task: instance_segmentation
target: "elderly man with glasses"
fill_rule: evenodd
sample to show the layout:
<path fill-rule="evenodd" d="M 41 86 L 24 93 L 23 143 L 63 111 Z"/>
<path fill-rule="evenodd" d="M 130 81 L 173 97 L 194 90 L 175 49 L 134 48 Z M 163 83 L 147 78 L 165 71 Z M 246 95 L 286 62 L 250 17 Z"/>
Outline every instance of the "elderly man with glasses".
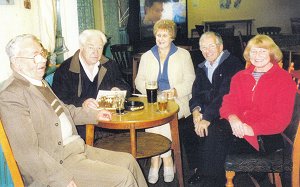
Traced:
<path fill-rule="evenodd" d="M 209 133 L 208 126 L 213 125 L 213 121 L 220 118 L 219 110 L 222 102 L 223 96 L 229 92 L 230 82 L 233 75 L 243 68 L 241 61 L 227 50 L 223 50 L 223 40 L 219 34 L 212 32 L 207 32 L 202 34 L 199 41 L 200 50 L 205 59 L 205 61 L 199 64 L 195 70 L 196 74 L 196 78 L 193 84 L 192 91 L 192 97 L 189 103 L 193 118 L 190 121 L 189 125 L 183 126 L 181 128 L 183 143 L 187 153 L 190 169 L 197 170 L 193 176 L 189 179 L 189 183 L 192 184 L 199 183 L 204 178 L 200 178 L 199 174 L 201 173 L 203 160 L 201 156 L 202 152 L 202 145 Z"/>
<path fill-rule="evenodd" d="M 0 115 L 2 121 L 16 160 L 23 178 L 25 186 L 65 186 L 69 187 L 84 186 L 94 187 L 103 186 L 111 187 L 112 186 L 134 186 L 139 187 L 147 185 L 140 168 L 136 161 L 130 154 L 110 151 L 87 146 L 77 133 L 75 124 L 91 123 L 95 124 L 100 120 L 111 120 L 111 114 L 109 111 L 92 109 L 86 106 L 76 108 L 74 105 L 66 105 L 60 101 L 43 78 L 46 67 L 46 54 L 39 40 L 33 35 L 26 34 L 18 36 L 11 40 L 7 45 L 6 50 L 10 60 L 13 73 L 12 77 L 8 79 L 0 93 Z"/>

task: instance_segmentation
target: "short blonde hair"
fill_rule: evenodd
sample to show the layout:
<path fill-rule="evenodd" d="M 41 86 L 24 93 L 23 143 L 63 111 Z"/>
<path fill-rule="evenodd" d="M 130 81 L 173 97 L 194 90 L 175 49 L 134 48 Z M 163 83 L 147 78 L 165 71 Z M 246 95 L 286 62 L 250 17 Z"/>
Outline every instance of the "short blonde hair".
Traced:
<path fill-rule="evenodd" d="M 154 26 L 153 31 L 154 37 L 157 34 L 158 30 L 164 30 L 168 31 L 168 32 L 173 40 L 174 39 L 176 38 L 177 27 L 174 21 L 165 19 L 160 19 L 162 20 L 157 21 Z"/>
<path fill-rule="evenodd" d="M 272 38 L 266 35 L 259 34 L 257 35 L 251 39 L 249 41 L 244 51 L 243 55 L 245 60 L 248 61 L 250 60 L 250 51 L 252 47 L 264 48 L 265 49 L 269 50 L 270 58 L 271 62 L 276 63 L 280 62 L 282 59 L 283 55 L 280 49 L 273 40 Z"/>
<path fill-rule="evenodd" d="M 104 46 L 107 42 L 107 39 L 105 35 L 105 34 L 98 30 L 92 29 L 87 29 L 89 30 L 84 30 L 84 31 L 80 33 L 79 38 L 79 43 L 80 47 L 86 46 L 85 45 L 88 39 L 92 37 L 95 38 L 100 38 L 102 41 Z"/>

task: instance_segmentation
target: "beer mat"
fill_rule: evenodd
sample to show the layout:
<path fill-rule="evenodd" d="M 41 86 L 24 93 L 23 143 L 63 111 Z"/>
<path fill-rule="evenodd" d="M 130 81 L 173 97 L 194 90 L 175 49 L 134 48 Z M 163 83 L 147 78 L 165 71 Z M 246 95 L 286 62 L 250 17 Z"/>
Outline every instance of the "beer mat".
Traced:
<path fill-rule="evenodd" d="M 125 109 L 125 110 L 129 111 L 133 111 L 142 110 L 144 107 L 144 103 L 139 101 L 125 101 L 124 105 Z"/>

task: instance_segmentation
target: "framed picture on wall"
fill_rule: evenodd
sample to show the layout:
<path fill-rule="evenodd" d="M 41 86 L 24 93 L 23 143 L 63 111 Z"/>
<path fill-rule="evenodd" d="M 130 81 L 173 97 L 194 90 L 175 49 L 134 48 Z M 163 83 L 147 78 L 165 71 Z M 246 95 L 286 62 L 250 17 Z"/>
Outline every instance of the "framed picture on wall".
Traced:
<path fill-rule="evenodd" d="M 0 5 L 13 5 L 14 4 L 14 0 L 0 0 Z"/>

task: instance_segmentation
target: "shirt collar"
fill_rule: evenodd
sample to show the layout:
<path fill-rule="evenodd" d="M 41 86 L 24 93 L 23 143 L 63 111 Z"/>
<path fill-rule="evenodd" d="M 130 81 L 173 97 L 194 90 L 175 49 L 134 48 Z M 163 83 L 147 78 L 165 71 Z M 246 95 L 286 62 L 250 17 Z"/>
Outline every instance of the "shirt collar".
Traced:
<path fill-rule="evenodd" d="M 168 56 L 169 56 L 175 53 L 178 49 L 174 43 L 172 41 L 171 44 L 170 50 Z M 158 46 L 156 45 L 152 47 L 151 50 L 155 57 L 159 60 Z"/>
<path fill-rule="evenodd" d="M 100 63 L 98 60 L 98 62 L 94 64 L 93 71 L 91 74 L 88 70 L 88 67 L 85 62 L 81 55 L 79 53 L 79 59 L 80 63 L 82 66 L 84 70 L 90 81 L 93 81 L 98 72 Z"/>
<path fill-rule="evenodd" d="M 32 84 L 36 86 L 43 86 L 43 84 L 42 80 L 37 80 L 30 77 L 24 74 L 20 73 L 18 73 L 22 76 Z"/>

